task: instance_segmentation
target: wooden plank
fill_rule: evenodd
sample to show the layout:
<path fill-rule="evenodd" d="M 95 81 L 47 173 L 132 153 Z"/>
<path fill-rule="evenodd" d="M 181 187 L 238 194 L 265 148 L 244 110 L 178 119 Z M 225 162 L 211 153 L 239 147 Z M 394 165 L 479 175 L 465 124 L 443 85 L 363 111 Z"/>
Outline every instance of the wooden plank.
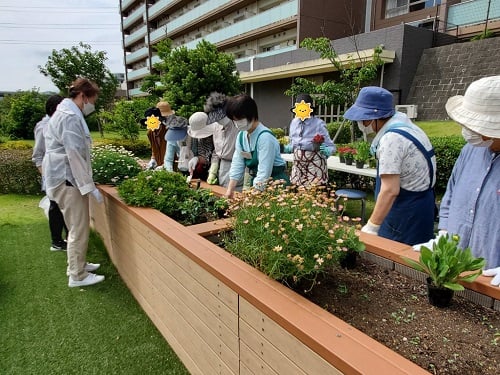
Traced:
<path fill-rule="evenodd" d="M 123 229 L 127 237 L 124 241 L 124 247 L 132 238 L 150 251 L 168 269 L 172 268 L 171 272 L 175 274 L 179 282 L 184 285 L 189 285 L 191 292 L 195 294 L 200 298 L 208 299 L 207 292 L 211 293 L 215 298 L 218 304 L 222 301 L 225 306 L 219 307 L 223 309 L 226 307 L 234 312 L 238 312 L 238 305 L 237 294 L 231 289 L 222 283 L 214 276 L 194 262 L 171 244 L 167 242 L 160 236 L 150 229 L 143 227 L 141 222 L 135 218 L 123 219 L 129 215 L 123 215 L 118 211 L 114 213 L 115 221 L 114 230 L 118 232 L 120 223 L 124 223 Z M 191 278 L 195 279 L 195 284 L 190 285 Z M 179 268 L 185 271 L 184 273 L 180 272 Z M 234 326 L 237 326 L 237 322 L 234 322 Z"/>
<path fill-rule="evenodd" d="M 201 236 L 204 237 L 214 234 L 220 233 L 231 229 L 231 219 L 226 218 L 224 219 L 218 220 L 199 224 L 187 226 L 188 229 Z"/>
<path fill-rule="evenodd" d="M 121 264 L 122 270 L 131 270 L 134 289 L 140 293 L 142 297 L 156 313 L 158 317 L 173 335 L 184 351 L 188 352 L 195 363 L 202 369 L 201 374 L 238 374 L 238 357 L 229 350 L 221 351 L 217 344 L 218 339 L 214 335 L 210 335 L 212 339 L 208 341 L 199 333 L 206 334 L 208 329 L 202 329 L 203 323 L 185 306 L 177 306 L 178 301 L 172 301 L 159 290 L 156 283 L 160 280 L 150 280 L 146 275 L 148 267 L 147 257 L 137 252 L 135 258 L 132 252 L 125 255 Z M 157 326 L 163 334 L 165 333 Z M 177 349 L 171 344 L 172 348 Z"/>
<path fill-rule="evenodd" d="M 241 357 L 240 374 L 270 375 L 280 375 L 266 364 L 261 357 L 259 357 L 243 340 L 241 343 Z"/>
<path fill-rule="evenodd" d="M 240 303 L 240 340 L 252 350 L 259 357 L 260 361 L 265 363 L 278 374 L 333 374 L 340 374 L 341 372 L 335 369 L 332 365 L 308 348 L 306 346 L 261 312 L 242 299 Z"/>

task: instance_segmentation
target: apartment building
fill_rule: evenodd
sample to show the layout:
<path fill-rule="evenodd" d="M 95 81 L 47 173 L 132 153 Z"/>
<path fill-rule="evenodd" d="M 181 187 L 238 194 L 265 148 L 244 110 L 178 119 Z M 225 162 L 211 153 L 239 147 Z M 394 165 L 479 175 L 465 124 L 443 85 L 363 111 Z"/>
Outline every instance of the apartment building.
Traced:
<path fill-rule="evenodd" d="M 222 51 L 231 53 L 235 56 L 237 63 L 260 57 L 269 56 L 297 49 L 300 41 L 307 37 L 325 36 L 334 39 L 358 33 L 363 30 L 364 8 L 364 0 L 212 0 L 120 0 L 126 80 L 129 96 L 141 95 L 140 88 L 143 78 L 152 72 L 153 64 L 158 61 L 153 46 L 160 41 L 168 37 L 172 40 L 174 46 L 195 47 L 198 42 L 204 39 L 216 45 Z"/>

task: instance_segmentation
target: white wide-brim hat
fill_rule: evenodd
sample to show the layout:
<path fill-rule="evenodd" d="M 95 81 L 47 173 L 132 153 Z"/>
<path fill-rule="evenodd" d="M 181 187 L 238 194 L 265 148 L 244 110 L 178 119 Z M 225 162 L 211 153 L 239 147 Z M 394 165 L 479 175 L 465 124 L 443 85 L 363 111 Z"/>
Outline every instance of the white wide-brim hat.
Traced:
<path fill-rule="evenodd" d="M 447 112 L 449 117 L 461 125 L 483 136 L 495 138 L 500 138 L 500 76 L 490 76 L 478 80 L 471 83 L 463 96 L 459 95 L 449 98 L 445 106 Z"/>

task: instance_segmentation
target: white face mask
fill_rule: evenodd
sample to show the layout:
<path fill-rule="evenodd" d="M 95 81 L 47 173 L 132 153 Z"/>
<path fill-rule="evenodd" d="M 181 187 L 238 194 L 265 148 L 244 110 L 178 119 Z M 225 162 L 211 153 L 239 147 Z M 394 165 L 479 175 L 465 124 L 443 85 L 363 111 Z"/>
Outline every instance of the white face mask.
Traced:
<path fill-rule="evenodd" d="M 90 115 L 91 113 L 95 111 L 95 105 L 89 102 L 85 103 L 84 103 L 82 111 L 83 115 L 86 116 Z"/>
<path fill-rule="evenodd" d="M 246 119 L 241 119 L 239 120 L 233 120 L 233 122 L 236 128 L 240 131 L 245 131 L 249 130 L 252 124 Z"/>
<path fill-rule="evenodd" d="M 364 126 L 363 121 L 357 121 L 357 124 L 360 131 L 367 136 L 374 133 L 375 132 L 372 127 L 373 120 L 368 126 Z"/>
<path fill-rule="evenodd" d="M 464 127 L 462 127 L 462 135 L 465 140 L 470 144 L 473 146 L 478 147 L 489 147 L 492 145 L 493 141 L 492 139 L 488 140 L 483 140 L 481 135 L 470 130 Z"/>

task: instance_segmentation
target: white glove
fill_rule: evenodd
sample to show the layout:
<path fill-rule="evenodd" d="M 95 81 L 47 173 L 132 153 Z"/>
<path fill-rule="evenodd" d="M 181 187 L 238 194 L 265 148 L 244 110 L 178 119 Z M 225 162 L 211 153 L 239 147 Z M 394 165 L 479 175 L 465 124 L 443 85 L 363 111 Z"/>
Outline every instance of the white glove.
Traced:
<path fill-rule="evenodd" d="M 148 170 L 152 170 L 156 168 L 157 167 L 157 163 L 155 159 L 153 158 L 151 158 L 151 159 L 148 163 L 146 167 Z"/>
<path fill-rule="evenodd" d="M 412 246 L 413 250 L 418 251 L 420 251 L 422 246 L 424 246 L 430 249 L 431 250 L 433 250 L 433 245 L 437 243 L 441 237 L 445 236 L 447 233 L 447 231 L 445 230 L 440 230 L 436 236 L 436 237 L 424 243 L 417 244 Z"/>
<path fill-rule="evenodd" d="M 483 270 L 482 273 L 484 276 L 493 277 L 492 282 L 491 280 L 490 284 L 496 286 L 500 286 L 500 267 L 499 267 L 491 269 Z"/>
<path fill-rule="evenodd" d="M 368 220 L 367 224 L 364 225 L 361 229 L 361 231 L 367 233 L 377 235 L 380 228 L 380 225 L 375 224 Z"/>
<path fill-rule="evenodd" d="M 99 204 L 102 204 L 104 200 L 103 201 L 103 197 L 99 190 L 97 188 L 92 191 L 91 192 L 92 195 Z"/>
<path fill-rule="evenodd" d="M 195 156 L 196 157 L 191 158 L 188 163 L 188 168 L 190 173 L 192 173 L 195 169 L 198 163 L 199 158 Z"/>

